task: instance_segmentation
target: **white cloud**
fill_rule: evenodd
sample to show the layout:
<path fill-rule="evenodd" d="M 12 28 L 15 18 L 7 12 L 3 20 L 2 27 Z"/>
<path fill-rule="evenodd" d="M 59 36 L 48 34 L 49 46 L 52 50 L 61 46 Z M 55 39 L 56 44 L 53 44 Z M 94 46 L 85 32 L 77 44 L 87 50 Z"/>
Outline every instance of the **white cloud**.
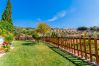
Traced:
<path fill-rule="evenodd" d="M 65 17 L 66 15 L 66 11 L 60 11 L 62 12 L 58 13 L 58 16 L 61 17 Z"/>
<path fill-rule="evenodd" d="M 50 21 L 54 21 L 58 19 L 58 17 L 54 16 L 54 17 L 46 21 L 52 22 Z"/>
<path fill-rule="evenodd" d="M 53 17 L 52 18 L 47 20 L 49 22 L 55 21 L 66 16 L 66 11 L 65 10 L 58 13 Z"/>
<path fill-rule="evenodd" d="M 64 17 L 68 14 L 73 13 L 77 10 L 74 8 L 72 8 L 68 10 L 63 10 L 57 13 L 56 12 L 56 16 L 55 14 L 52 18 L 45 20 L 44 21 L 51 22 L 55 21 Z M 43 21 L 41 18 L 36 19 L 39 21 Z"/>

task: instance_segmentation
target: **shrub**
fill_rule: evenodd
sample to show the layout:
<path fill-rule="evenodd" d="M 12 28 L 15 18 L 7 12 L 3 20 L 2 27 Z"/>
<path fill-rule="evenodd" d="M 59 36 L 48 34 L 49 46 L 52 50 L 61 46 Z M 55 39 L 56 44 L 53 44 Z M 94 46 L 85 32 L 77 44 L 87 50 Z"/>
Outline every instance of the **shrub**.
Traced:
<path fill-rule="evenodd" d="M 58 34 L 56 32 L 52 32 L 51 35 L 51 37 L 58 37 Z"/>
<path fill-rule="evenodd" d="M 40 39 L 40 37 L 38 33 L 33 33 L 32 36 L 36 41 L 39 41 Z"/>
<path fill-rule="evenodd" d="M 13 40 L 14 37 L 12 33 L 8 33 L 10 34 L 3 36 L 5 37 L 5 41 L 8 42 L 14 41 Z"/>

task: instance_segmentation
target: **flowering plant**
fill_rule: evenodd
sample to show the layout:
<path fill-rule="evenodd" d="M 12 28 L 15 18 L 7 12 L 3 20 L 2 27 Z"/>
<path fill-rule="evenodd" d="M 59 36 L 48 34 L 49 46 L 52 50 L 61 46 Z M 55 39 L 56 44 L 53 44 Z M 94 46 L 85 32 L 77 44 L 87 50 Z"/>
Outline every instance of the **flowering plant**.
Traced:
<path fill-rule="evenodd" d="M 9 51 L 10 47 L 9 42 L 3 42 L 2 47 L 4 48 L 6 52 Z"/>

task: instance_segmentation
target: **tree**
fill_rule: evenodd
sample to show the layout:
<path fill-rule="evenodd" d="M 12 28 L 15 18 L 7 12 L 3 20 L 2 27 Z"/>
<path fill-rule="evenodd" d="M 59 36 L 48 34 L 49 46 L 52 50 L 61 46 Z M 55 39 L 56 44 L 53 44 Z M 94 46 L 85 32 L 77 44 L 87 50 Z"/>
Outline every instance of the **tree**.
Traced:
<path fill-rule="evenodd" d="M 6 8 L 2 16 L 2 20 L 1 18 L 2 21 L 6 21 L 10 23 L 10 24 L 14 24 L 12 22 L 12 6 L 10 0 L 8 0 Z"/>
<path fill-rule="evenodd" d="M 14 27 L 13 26 L 13 25 L 6 21 L 1 21 L 0 24 L 0 28 L 1 30 L 5 30 L 9 32 L 12 32 Z"/>
<path fill-rule="evenodd" d="M 99 27 L 97 26 L 93 26 L 95 27 L 90 27 L 90 30 L 97 31 L 99 31 Z"/>
<path fill-rule="evenodd" d="M 82 26 L 83 27 L 78 27 L 77 30 L 82 30 L 80 31 L 88 30 L 88 27 Z"/>
<path fill-rule="evenodd" d="M 46 34 L 44 33 L 49 33 L 51 30 L 51 28 L 45 23 L 42 22 L 38 24 L 36 31 L 44 36 Z"/>

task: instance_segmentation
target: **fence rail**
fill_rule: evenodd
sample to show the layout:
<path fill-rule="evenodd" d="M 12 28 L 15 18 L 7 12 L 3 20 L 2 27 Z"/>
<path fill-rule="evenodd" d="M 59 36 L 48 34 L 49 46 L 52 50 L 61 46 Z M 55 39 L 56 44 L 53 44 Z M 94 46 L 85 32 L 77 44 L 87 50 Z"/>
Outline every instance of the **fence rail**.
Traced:
<path fill-rule="evenodd" d="M 85 59 L 91 62 L 99 65 L 99 52 L 98 54 L 99 50 L 99 38 L 85 37 L 43 37 L 42 40 L 47 42 L 51 42 L 52 43 L 59 48 L 63 49 L 69 52 L 70 53 L 74 54 L 76 56 L 80 57 L 81 59 Z"/>

